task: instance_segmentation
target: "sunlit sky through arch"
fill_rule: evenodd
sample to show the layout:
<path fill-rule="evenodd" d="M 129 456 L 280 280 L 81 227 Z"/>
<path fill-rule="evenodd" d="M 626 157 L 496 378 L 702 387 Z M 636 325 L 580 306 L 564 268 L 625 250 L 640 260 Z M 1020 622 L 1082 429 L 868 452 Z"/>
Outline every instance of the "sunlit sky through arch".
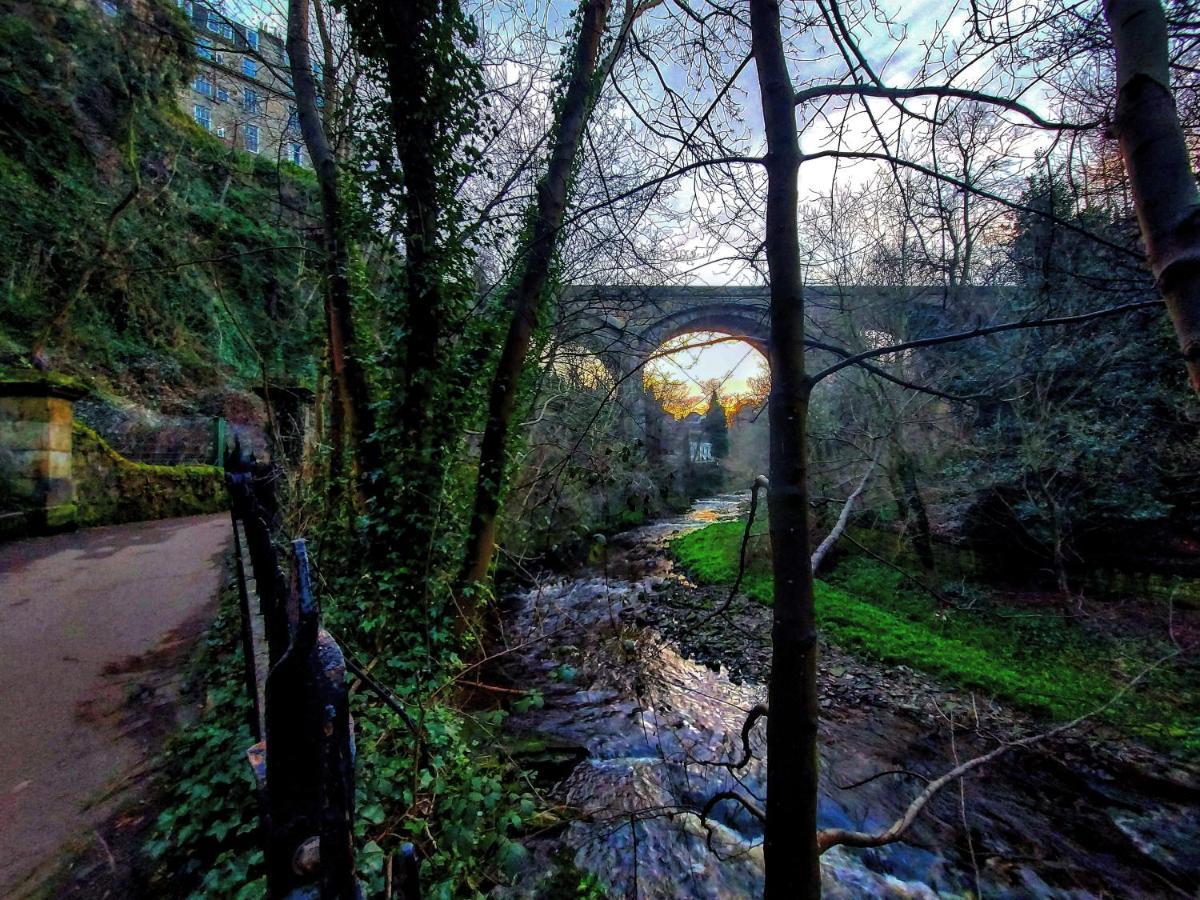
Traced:
<path fill-rule="evenodd" d="M 754 348 L 745 342 L 713 333 L 692 333 L 670 340 L 655 352 L 661 354 L 646 365 L 645 370 L 647 382 L 659 377 L 686 384 L 687 396 L 696 400 L 686 411 L 703 411 L 709 403 L 709 386 L 714 380 L 719 382 L 718 395 L 723 405 L 728 409 L 735 405 L 736 401 L 752 393 L 751 379 L 766 372 L 766 359 Z M 677 414 L 684 410 L 671 410 Z"/>

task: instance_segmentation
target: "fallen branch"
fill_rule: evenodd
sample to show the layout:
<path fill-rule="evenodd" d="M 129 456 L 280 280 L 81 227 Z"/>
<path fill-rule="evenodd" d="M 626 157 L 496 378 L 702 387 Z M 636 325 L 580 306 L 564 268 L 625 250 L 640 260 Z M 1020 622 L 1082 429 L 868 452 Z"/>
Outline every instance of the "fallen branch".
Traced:
<path fill-rule="evenodd" d="M 844 503 L 838 518 L 830 532 L 822 541 L 811 556 L 811 569 L 815 575 L 826 555 L 845 531 L 853 505 L 864 491 L 877 463 L 873 458 L 857 486 Z"/>
<path fill-rule="evenodd" d="M 823 853 L 837 845 L 861 848 L 877 847 L 900 840 L 924 808 L 943 787 L 961 778 L 971 771 L 991 762 L 1011 749 L 1029 747 L 1070 730 L 1108 709 L 1158 667 L 1179 655 L 1182 651 L 1177 649 L 1150 664 L 1101 705 L 1062 725 L 1009 743 L 1002 744 L 991 751 L 962 763 L 931 782 L 909 805 L 903 814 L 884 830 L 872 833 L 838 828 L 820 829 L 817 835 L 818 852 Z M 711 799 L 706 809 L 713 804 Z"/>

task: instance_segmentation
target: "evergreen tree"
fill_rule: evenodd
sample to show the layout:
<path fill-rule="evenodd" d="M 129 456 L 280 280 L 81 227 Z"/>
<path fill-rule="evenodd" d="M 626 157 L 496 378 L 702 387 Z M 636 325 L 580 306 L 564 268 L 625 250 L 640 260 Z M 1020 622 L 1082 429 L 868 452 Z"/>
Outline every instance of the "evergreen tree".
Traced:
<path fill-rule="evenodd" d="M 706 412 L 703 424 L 703 432 L 710 442 L 712 456 L 716 459 L 724 459 L 728 454 L 729 448 L 728 427 L 724 410 L 718 399 L 715 389 L 711 395 L 709 407 Z"/>

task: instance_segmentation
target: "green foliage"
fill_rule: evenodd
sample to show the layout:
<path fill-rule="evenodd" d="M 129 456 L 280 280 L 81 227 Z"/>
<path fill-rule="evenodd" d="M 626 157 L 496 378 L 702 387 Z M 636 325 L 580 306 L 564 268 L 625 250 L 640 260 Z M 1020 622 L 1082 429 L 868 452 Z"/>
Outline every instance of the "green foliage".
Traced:
<path fill-rule="evenodd" d="M 413 841 L 421 850 L 423 895 L 434 898 L 478 897 L 508 877 L 525 853 L 518 841 L 537 809 L 534 798 L 522 789 L 515 770 L 493 752 L 502 715 L 494 711 L 465 712 L 452 706 L 451 671 L 433 671 L 419 646 L 408 652 L 389 650 L 377 657 L 373 675 L 392 687 L 410 710 L 419 712 L 429 763 L 418 769 L 413 738 L 399 718 L 367 691 L 355 691 L 352 700 L 357 750 L 356 842 L 358 870 L 368 896 L 382 896 L 385 863 L 403 841 Z M 242 682 L 236 595 L 228 591 L 195 675 L 206 699 L 200 720 L 177 733 L 167 748 L 162 791 L 163 810 L 145 847 L 152 869 L 151 883 L 155 896 L 260 897 L 264 888 L 253 780 L 244 752 L 254 742 L 246 725 L 249 705 Z M 368 633 L 379 630 L 378 609 L 351 594 L 326 598 L 327 625 L 344 640 L 364 618 Z"/>
<path fill-rule="evenodd" d="M 260 381 L 264 366 L 277 381 L 311 380 L 318 315 L 313 315 L 311 290 L 305 288 L 305 234 L 315 197 L 311 174 L 232 151 L 190 122 L 178 109 L 177 92 L 191 74 L 188 26 L 173 3 L 153 0 L 136 18 L 125 11 L 115 20 L 98 14 L 91 5 L 55 0 L 0 15 L 0 36 L 10 60 L 0 70 L 0 203 L 7 212 L 0 222 L 0 356 L 22 360 L 40 337 L 47 337 L 49 361 L 57 368 L 109 382 L 115 393 L 142 397 L 151 390 L 198 391 Z"/>
<path fill-rule="evenodd" d="M 994 398 L 981 403 L 974 427 L 973 446 L 945 469 L 943 478 L 977 494 L 966 528 L 977 541 L 1011 548 L 1035 567 L 1053 568 L 1063 585 L 1071 569 L 1096 560 L 1160 554 L 1163 537 L 1197 532 L 1200 508 L 1192 471 L 1197 451 L 1197 408 L 1166 321 L 1157 310 L 1082 326 L 1018 331 L 933 354 L 925 361 L 957 367 L 953 392 Z M 1011 253 L 1019 282 L 995 316 L 1001 320 L 1076 313 L 1156 296 L 1145 271 L 1125 258 L 1036 214 L 1021 213 Z M 1136 243 L 1128 233 L 1134 226 L 1098 208 L 1074 211 L 1067 186 L 1059 177 L 1034 177 L 1023 199 L 1026 204 L 1125 245 Z"/>
<path fill-rule="evenodd" d="M 816 582 L 816 610 L 822 636 L 834 643 L 888 663 L 909 665 L 961 688 L 984 691 L 1035 714 L 1065 721 L 1100 706 L 1151 661 L 1168 649 L 1151 641 L 1110 638 L 1087 629 L 1074 620 L 993 604 L 973 609 L 943 609 L 928 595 L 909 589 L 898 572 L 868 558 L 852 558 L 839 564 L 831 576 Z M 1107 709 L 1102 718 L 1139 737 L 1188 752 L 1200 752 L 1200 692 L 1184 670 L 1156 670 L 1137 691 Z M 673 540 L 672 551 L 691 575 L 702 583 L 731 584 L 736 575 L 743 523 L 717 523 Z M 757 526 L 756 547 L 741 588 L 747 596 L 770 605 L 773 589 L 769 561 L 762 548 L 765 526 Z"/>
<path fill-rule="evenodd" d="M 155 897 L 261 897 L 265 890 L 264 860 L 259 841 L 254 779 L 244 753 L 254 742 L 247 725 L 250 703 L 245 693 L 239 648 L 238 603 L 233 591 L 224 592 L 219 615 L 211 627 L 197 669 L 197 689 L 203 692 L 206 703 L 198 721 L 178 732 L 169 743 L 164 758 L 164 776 L 160 782 L 161 812 L 143 849 L 151 865 L 150 886 Z"/>

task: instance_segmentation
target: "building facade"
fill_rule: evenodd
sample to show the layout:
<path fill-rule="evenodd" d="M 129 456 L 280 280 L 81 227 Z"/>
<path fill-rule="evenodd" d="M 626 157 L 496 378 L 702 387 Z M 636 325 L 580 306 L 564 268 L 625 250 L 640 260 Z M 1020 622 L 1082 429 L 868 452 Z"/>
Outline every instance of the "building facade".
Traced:
<path fill-rule="evenodd" d="M 285 43 L 279 36 L 238 23 L 223 13 L 218 4 L 186 2 L 181 5 L 192 24 L 196 40 L 197 69 L 193 80 L 180 94 L 181 105 L 197 124 L 236 149 L 307 167 L 311 165 L 298 126 Z"/>

